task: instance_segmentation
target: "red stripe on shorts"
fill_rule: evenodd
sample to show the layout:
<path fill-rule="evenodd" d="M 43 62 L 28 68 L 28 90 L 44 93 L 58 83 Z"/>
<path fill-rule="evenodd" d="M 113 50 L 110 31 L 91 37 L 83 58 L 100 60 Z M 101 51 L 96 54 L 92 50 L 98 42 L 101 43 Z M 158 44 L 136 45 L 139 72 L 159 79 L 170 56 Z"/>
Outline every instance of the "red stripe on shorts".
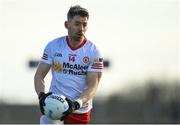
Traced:
<path fill-rule="evenodd" d="M 90 110 L 89 112 L 81 114 L 73 113 L 68 116 L 64 121 L 64 124 L 89 124 L 90 120 Z"/>

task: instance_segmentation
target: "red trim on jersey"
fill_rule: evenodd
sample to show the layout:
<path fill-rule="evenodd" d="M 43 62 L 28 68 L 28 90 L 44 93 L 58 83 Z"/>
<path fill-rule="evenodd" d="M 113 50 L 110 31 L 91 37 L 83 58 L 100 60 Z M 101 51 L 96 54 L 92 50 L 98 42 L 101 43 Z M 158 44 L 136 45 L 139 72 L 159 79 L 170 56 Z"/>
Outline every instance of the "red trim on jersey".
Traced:
<path fill-rule="evenodd" d="M 75 50 L 76 50 L 82 47 L 87 41 L 86 37 L 85 39 L 85 36 L 83 42 L 76 47 L 73 47 L 70 43 L 68 36 L 66 36 L 66 40 L 68 45 L 70 49 Z"/>
<path fill-rule="evenodd" d="M 90 121 L 90 110 L 89 112 L 81 114 L 79 114 L 73 113 L 68 116 L 64 121 L 64 124 L 88 124 Z"/>
<path fill-rule="evenodd" d="M 97 69 L 103 69 L 104 67 L 103 63 L 93 63 L 92 67 L 90 68 Z"/>

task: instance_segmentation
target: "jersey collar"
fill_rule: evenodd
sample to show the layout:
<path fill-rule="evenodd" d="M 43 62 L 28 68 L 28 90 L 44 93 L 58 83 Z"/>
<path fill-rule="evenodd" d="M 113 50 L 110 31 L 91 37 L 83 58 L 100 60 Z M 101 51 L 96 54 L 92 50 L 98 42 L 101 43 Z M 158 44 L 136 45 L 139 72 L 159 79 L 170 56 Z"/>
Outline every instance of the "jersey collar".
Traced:
<path fill-rule="evenodd" d="M 68 36 L 66 36 L 66 40 L 68 45 L 71 50 L 76 50 L 82 47 L 87 41 L 87 40 L 84 36 L 84 39 L 82 43 L 76 47 L 73 47 L 70 43 Z"/>

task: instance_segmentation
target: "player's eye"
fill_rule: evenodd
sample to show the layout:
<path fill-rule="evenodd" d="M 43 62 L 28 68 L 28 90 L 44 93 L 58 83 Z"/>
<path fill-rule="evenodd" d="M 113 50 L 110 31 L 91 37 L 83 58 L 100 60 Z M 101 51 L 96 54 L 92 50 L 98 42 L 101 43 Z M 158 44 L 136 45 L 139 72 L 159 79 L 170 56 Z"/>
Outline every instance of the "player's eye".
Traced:
<path fill-rule="evenodd" d="M 85 23 L 84 22 L 83 27 L 87 27 L 87 23 Z"/>
<path fill-rule="evenodd" d="M 75 23 L 75 26 L 79 26 L 81 24 L 79 23 Z"/>

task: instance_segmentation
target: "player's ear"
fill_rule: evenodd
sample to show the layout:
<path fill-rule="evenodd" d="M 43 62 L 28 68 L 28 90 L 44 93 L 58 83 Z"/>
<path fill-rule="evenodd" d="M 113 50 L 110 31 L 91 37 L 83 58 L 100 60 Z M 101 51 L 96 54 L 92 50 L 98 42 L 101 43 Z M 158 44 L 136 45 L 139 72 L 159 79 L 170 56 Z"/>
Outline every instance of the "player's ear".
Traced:
<path fill-rule="evenodd" d="M 65 28 L 68 29 L 68 21 L 65 21 L 64 24 Z"/>

